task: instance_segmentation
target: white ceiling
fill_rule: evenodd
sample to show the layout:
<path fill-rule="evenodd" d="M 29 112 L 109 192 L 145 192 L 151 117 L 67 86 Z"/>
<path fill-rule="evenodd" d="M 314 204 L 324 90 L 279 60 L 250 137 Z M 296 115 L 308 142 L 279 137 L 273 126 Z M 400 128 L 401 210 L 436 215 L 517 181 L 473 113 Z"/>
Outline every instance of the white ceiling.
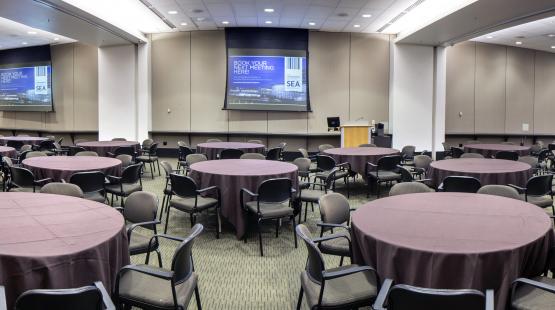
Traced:
<path fill-rule="evenodd" d="M 473 39 L 473 41 L 513 46 L 545 51 L 555 53 L 555 16 L 527 23 L 490 33 Z M 523 43 L 519 45 L 516 44 L 517 41 Z"/>
<path fill-rule="evenodd" d="M 60 44 L 74 42 L 75 40 L 59 35 L 38 29 L 33 28 L 20 23 L 15 22 L 11 20 L 0 17 L 0 50 L 42 45 L 53 44 Z"/>

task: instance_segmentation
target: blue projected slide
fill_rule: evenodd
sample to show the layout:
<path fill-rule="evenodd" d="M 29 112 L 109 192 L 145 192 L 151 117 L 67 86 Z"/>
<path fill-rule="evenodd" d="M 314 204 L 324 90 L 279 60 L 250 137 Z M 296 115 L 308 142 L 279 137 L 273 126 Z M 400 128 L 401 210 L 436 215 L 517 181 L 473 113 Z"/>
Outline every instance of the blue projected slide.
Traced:
<path fill-rule="evenodd" d="M 24 110 L 27 108 L 31 110 L 51 111 L 52 107 L 51 72 L 51 65 L 40 65 L 38 66 L 31 66 L 11 68 L 0 68 L 0 108 L 3 110 Z"/>
<path fill-rule="evenodd" d="M 248 108 L 264 110 L 279 110 L 283 109 L 296 110 L 307 110 L 307 66 L 305 57 L 273 56 L 230 56 L 228 58 L 228 78 L 227 107 L 231 109 L 236 108 Z"/>

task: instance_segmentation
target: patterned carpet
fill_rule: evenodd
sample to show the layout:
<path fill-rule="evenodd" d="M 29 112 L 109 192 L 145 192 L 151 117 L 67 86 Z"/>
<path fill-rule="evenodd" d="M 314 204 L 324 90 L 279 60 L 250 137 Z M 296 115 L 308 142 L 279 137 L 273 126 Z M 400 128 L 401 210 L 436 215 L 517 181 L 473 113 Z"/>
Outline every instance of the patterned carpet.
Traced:
<path fill-rule="evenodd" d="M 251 233 L 246 244 L 236 239 L 233 227 L 223 220 L 221 239 L 215 238 L 216 220 L 214 212 L 198 216 L 198 222 L 204 225 L 205 229 L 195 243 L 193 249 L 195 268 L 199 276 L 199 287 L 203 309 L 295 309 L 300 285 L 300 273 L 304 268 L 307 257 L 305 246 L 299 241 L 299 247 L 295 249 L 292 229 L 290 222 L 282 222 L 279 237 L 275 238 L 275 221 L 266 222 L 263 235 L 264 257 L 260 257 L 257 236 Z M 170 216 L 168 234 L 184 237 L 188 235 L 190 230 L 189 215 L 172 209 Z M 143 190 L 157 194 L 162 203 L 165 178 L 157 176 L 152 180 L 147 172 L 143 179 Z M 351 207 L 355 208 L 376 197 L 366 198 L 366 188 L 359 177 L 356 185 L 351 187 Z M 169 267 L 176 243 L 169 241 L 161 241 L 162 252 L 164 267 Z M 314 235 L 320 233 L 315 224 L 319 219 L 319 212 L 316 206 L 313 213 L 309 208 L 307 224 Z M 337 267 L 339 263 L 339 257 L 324 255 L 327 268 Z M 132 256 L 132 263 L 144 263 L 144 255 Z M 343 184 L 337 183 L 337 192 L 344 193 Z M 188 309 L 196 309 L 196 305 L 193 297 Z M 157 264 L 156 256 L 151 256 L 150 264 Z M 175 167 L 175 159 L 166 159 Z M 163 232 L 163 225 L 159 225 L 159 232 Z M 304 309 L 309 309 L 303 304 Z"/>

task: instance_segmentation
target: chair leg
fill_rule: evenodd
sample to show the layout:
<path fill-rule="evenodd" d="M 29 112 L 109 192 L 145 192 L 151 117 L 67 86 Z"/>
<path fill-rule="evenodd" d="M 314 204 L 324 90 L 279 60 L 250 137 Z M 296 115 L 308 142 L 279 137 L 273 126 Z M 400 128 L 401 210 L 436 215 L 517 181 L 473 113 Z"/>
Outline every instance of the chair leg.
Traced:
<path fill-rule="evenodd" d="M 297 237 L 295 229 L 296 228 L 296 224 L 294 216 L 291 217 L 293 228 L 294 240 L 295 244 L 295 248 L 299 247 L 298 246 Z"/>
<path fill-rule="evenodd" d="M 218 239 L 220 238 L 221 228 L 221 216 L 220 207 L 217 207 L 216 210 L 217 218 L 217 222 L 218 226 L 217 229 L 216 238 Z"/>
<path fill-rule="evenodd" d="M 195 297 L 197 305 L 197 309 L 200 310 L 202 309 L 200 297 L 198 286 L 198 283 L 197 286 L 195 288 Z"/>
<path fill-rule="evenodd" d="M 303 287 L 301 286 L 298 298 L 297 305 L 296 309 L 299 310 L 301 309 L 303 294 Z"/>
<path fill-rule="evenodd" d="M 161 268 L 163 268 L 162 257 L 161 258 L 161 253 L 159 249 L 156 249 L 157 255 L 159 266 Z"/>
<path fill-rule="evenodd" d="M 169 217 L 170 211 L 168 206 L 168 209 L 166 213 L 166 221 L 164 230 L 164 234 L 168 233 L 167 232 L 168 225 L 169 221 Z"/>
<path fill-rule="evenodd" d="M 277 219 L 276 222 L 276 230 L 275 237 L 278 238 L 279 234 L 279 229 L 280 219 Z"/>
<path fill-rule="evenodd" d="M 159 161 L 157 160 L 156 160 L 158 172 L 159 174 L 159 176 L 161 176 L 160 167 Z"/>
<path fill-rule="evenodd" d="M 344 265 L 343 264 L 344 256 L 341 256 L 340 261 L 339 267 L 340 266 Z"/>
<path fill-rule="evenodd" d="M 152 162 L 150 162 L 149 165 L 150 166 L 151 178 L 154 179 L 154 166 Z"/>
<path fill-rule="evenodd" d="M 304 221 L 305 223 L 307 222 L 307 218 L 308 204 L 308 200 L 305 204 L 305 212 Z"/>
<path fill-rule="evenodd" d="M 262 242 L 261 225 L 261 220 L 262 219 L 258 218 L 257 224 L 257 228 L 259 240 L 260 253 L 262 257 L 263 255 L 263 246 Z"/>
<path fill-rule="evenodd" d="M 163 211 L 164 213 L 164 209 L 166 202 L 166 197 L 168 196 L 164 194 L 163 199 L 160 210 L 159 221 L 162 221 Z"/>

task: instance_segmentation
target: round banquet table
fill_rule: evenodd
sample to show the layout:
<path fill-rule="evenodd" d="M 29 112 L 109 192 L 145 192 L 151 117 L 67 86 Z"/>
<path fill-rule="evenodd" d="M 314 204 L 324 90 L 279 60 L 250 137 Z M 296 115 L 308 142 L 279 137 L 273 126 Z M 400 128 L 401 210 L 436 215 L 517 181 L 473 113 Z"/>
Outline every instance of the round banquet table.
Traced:
<path fill-rule="evenodd" d="M 497 152 L 502 151 L 512 151 L 516 152 L 520 156 L 524 156 L 529 155 L 530 151 L 530 147 L 528 146 L 511 145 L 497 144 L 470 144 L 464 146 L 464 151 L 470 153 L 479 153 L 488 158 L 494 157 Z"/>
<path fill-rule="evenodd" d="M 22 144 L 35 145 L 41 144 L 39 143 L 48 139 L 44 137 L 40 137 L 20 136 L 8 136 L 6 137 L 0 137 L 0 144 L 7 144 L 8 141 L 18 141 L 24 143 Z"/>
<path fill-rule="evenodd" d="M 372 147 L 348 147 L 346 148 L 335 148 L 324 150 L 323 153 L 334 158 L 337 164 L 347 162 L 351 165 L 351 170 L 356 172 L 365 177 L 365 171 L 366 163 L 369 162 L 376 164 L 380 158 L 390 155 L 399 155 L 400 151 L 392 148 Z"/>
<path fill-rule="evenodd" d="M 2 230 L 0 237 L 0 285 L 5 286 L 8 308 L 13 310 L 13 305 L 17 297 L 26 290 L 42 288 L 54 289 L 63 288 L 71 288 L 89 285 L 95 281 L 102 281 L 109 292 L 114 287 L 117 271 L 130 262 L 124 219 L 119 212 L 104 204 L 73 197 L 57 195 L 32 193 L 0 193 L 0 226 Z"/>
<path fill-rule="evenodd" d="M 205 188 L 211 186 L 218 186 L 221 192 L 221 210 L 222 216 L 228 220 L 235 228 L 237 238 L 241 238 L 245 232 L 245 221 L 243 212 L 240 202 L 240 192 L 241 188 L 245 188 L 255 193 L 258 191 L 258 186 L 265 180 L 273 178 L 289 178 L 292 180 L 293 188 L 297 189 L 298 181 L 298 170 L 297 166 L 292 164 L 278 161 L 245 159 L 226 159 L 224 160 L 215 160 L 196 163 L 190 166 L 190 175 L 196 182 L 199 188 Z M 245 195 L 245 199 L 248 199 L 248 195 Z"/>
<path fill-rule="evenodd" d="M 114 153 L 117 148 L 122 147 L 133 147 L 136 153 L 140 150 L 140 143 L 136 141 L 91 141 L 87 142 L 81 142 L 76 145 L 84 148 L 89 151 L 94 151 L 100 156 L 106 156 L 108 152 Z"/>
<path fill-rule="evenodd" d="M 62 180 L 68 181 L 72 174 L 77 172 L 94 171 L 102 171 L 105 175 L 119 176 L 121 175 L 122 163 L 119 159 L 104 157 L 90 156 L 46 156 L 42 157 L 36 157 L 25 159 L 22 163 L 24 167 L 32 171 L 36 178 L 42 179 L 49 178 L 56 182 L 60 182 Z"/>
<path fill-rule="evenodd" d="M 480 290 L 495 289 L 497 310 L 504 309 L 508 301 L 511 282 L 521 276 L 531 277 L 541 274 L 548 259 L 548 250 L 555 242 L 551 219 L 540 207 L 518 200 L 490 195 L 436 192 L 393 196 L 372 201 L 357 209 L 352 216 L 353 255 L 355 263 L 373 266 L 382 278 L 390 278 L 399 283 L 431 288 L 452 289 L 475 289 Z"/>
<path fill-rule="evenodd" d="M 505 185 L 512 184 L 524 187 L 527 181 L 533 174 L 530 164 L 516 161 L 493 159 L 469 158 L 463 158 L 461 159 L 455 159 L 443 160 L 432 162 L 428 170 L 427 176 L 431 179 L 434 186 L 439 186 L 445 177 L 450 176 L 470 176 L 479 179 L 482 185 L 495 184 Z"/>
<path fill-rule="evenodd" d="M 9 157 L 11 158 L 15 158 L 17 153 L 15 149 L 16 148 L 4 146 L 0 146 L 0 155 L 3 156 Z"/>
<path fill-rule="evenodd" d="M 217 159 L 220 152 L 225 149 L 238 149 L 246 153 L 263 153 L 265 149 L 265 145 L 261 144 L 254 143 L 232 142 L 212 142 L 208 143 L 203 143 L 197 144 L 195 152 L 205 154 L 209 160 Z"/>

